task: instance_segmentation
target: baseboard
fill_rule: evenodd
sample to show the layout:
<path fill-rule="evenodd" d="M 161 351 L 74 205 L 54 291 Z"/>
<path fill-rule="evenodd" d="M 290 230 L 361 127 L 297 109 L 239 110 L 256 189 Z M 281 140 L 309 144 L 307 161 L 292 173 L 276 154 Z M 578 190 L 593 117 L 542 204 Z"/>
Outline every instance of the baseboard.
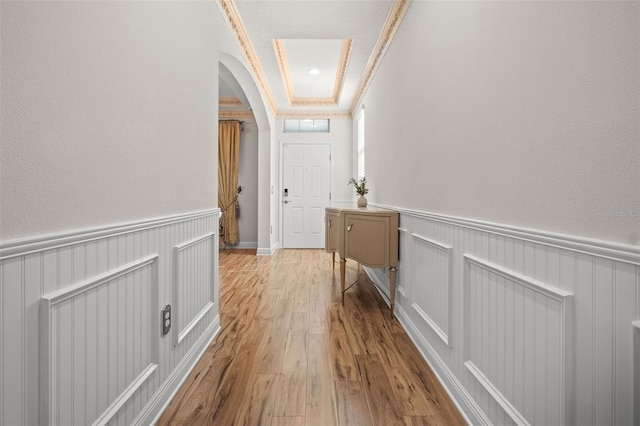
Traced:
<path fill-rule="evenodd" d="M 240 242 L 239 244 L 235 245 L 227 245 L 223 248 L 226 250 L 243 249 L 257 249 L 258 245 L 257 242 Z"/>
<path fill-rule="evenodd" d="M 279 244 L 278 243 L 274 243 L 270 248 L 257 248 L 257 255 L 260 256 L 270 256 L 274 254 L 279 248 Z"/>
<path fill-rule="evenodd" d="M 199 340 L 182 359 L 170 375 L 160 387 L 153 397 L 133 422 L 134 425 L 154 425 L 156 424 L 175 396 L 211 343 L 221 330 L 220 323 L 220 317 L 216 316 L 214 320 L 203 334 Z"/>

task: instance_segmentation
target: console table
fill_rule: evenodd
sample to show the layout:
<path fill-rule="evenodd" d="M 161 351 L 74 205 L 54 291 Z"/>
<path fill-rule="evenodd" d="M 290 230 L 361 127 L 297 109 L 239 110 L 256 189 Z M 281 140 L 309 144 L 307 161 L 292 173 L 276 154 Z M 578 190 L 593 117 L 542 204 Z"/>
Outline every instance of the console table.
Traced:
<path fill-rule="evenodd" d="M 339 253 L 342 303 L 344 304 L 346 260 L 348 257 L 368 267 L 388 267 L 390 272 L 390 301 L 391 317 L 394 313 L 396 276 L 398 260 L 398 212 L 390 210 L 370 207 L 354 208 L 327 207 L 325 213 L 325 243 L 326 251 L 332 253 L 332 260 L 335 265 L 335 253 Z"/>

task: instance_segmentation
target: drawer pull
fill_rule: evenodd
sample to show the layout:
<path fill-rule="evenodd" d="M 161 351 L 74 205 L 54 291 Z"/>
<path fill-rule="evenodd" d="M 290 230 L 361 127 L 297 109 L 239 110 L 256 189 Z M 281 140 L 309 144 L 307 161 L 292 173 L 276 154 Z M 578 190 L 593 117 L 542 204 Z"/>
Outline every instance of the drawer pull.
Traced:
<path fill-rule="evenodd" d="M 328 226 L 330 229 L 331 225 L 331 220 L 329 220 L 328 222 Z"/>
<path fill-rule="evenodd" d="M 347 230 L 348 232 L 351 231 L 353 224 L 351 224 L 347 226 Z"/>

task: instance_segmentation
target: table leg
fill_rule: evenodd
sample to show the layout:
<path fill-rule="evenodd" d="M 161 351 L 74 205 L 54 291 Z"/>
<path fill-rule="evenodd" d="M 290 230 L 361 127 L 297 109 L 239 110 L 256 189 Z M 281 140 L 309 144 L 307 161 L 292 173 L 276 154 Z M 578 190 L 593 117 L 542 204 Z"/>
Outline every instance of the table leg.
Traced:
<path fill-rule="evenodd" d="M 332 270 L 335 270 L 335 252 L 336 251 L 332 252 Z"/>
<path fill-rule="evenodd" d="M 345 282 L 346 264 L 346 259 L 344 258 L 340 258 L 340 272 L 341 290 L 342 304 L 344 305 Z"/>
<path fill-rule="evenodd" d="M 395 267 L 391 267 L 389 268 L 390 274 L 390 300 L 391 318 L 395 317 L 394 316 L 395 295 L 396 293 L 396 282 L 397 268 Z"/>

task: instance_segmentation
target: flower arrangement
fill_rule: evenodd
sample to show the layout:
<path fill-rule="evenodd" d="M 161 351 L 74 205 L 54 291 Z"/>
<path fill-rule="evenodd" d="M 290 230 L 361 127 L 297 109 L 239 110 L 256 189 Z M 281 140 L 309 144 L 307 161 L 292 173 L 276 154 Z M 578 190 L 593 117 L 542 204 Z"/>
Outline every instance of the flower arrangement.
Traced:
<path fill-rule="evenodd" d="M 348 184 L 350 185 L 354 185 L 357 194 L 361 196 L 363 196 L 369 192 L 368 188 L 366 188 L 366 177 L 361 178 L 357 182 L 353 177 L 349 180 Z"/>

